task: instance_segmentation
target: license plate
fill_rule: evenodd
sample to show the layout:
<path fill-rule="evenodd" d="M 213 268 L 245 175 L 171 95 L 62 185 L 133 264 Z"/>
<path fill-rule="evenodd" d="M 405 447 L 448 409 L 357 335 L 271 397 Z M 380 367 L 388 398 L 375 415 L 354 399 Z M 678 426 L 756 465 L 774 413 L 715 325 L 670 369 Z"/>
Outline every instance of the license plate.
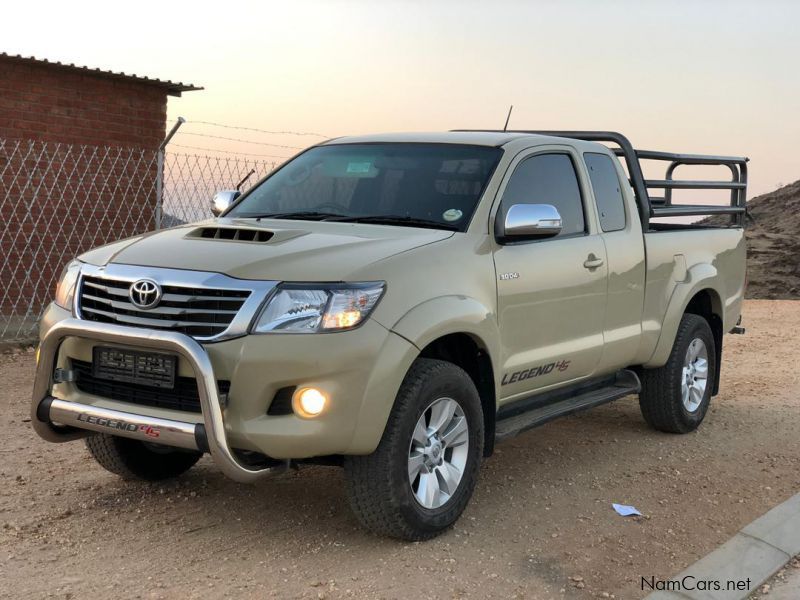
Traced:
<path fill-rule="evenodd" d="M 115 381 L 138 384 L 152 387 L 172 389 L 174 385 L 177 360 L 175 356 L 170 355 L 104 347 L 94 347 L 93 352 L 93 375 L 97 378 Z"/>

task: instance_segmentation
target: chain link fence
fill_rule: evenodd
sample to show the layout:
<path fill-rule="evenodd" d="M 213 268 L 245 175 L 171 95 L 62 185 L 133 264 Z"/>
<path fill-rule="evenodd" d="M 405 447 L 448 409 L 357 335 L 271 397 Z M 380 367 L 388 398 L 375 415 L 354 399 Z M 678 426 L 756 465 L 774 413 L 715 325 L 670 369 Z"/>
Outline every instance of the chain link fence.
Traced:
<path fill-rule="evenodd" d="M 244 157 L 222 157 L 167 153 L 164 159 L 163 215 L 161 222 L 161 227 L 169 227 L 210 218 L 210 201 L 218 190 L 234 189 L 238 183 L 244 180 L 240 187 L 243 192 L 275 168 L 276 163 L 255 160 Z"/>
<path fill-rule="evenodd" d="M 41 313 L 52 298 L 57 280 L 64 265 L 74 257 L 94 247 L 156 229 L 160 217 L 160 227 L 169 227 L 210 217 L 209 202 L 217 190 L 232 188 L 249 174 L 241 189 L 246 189 L 274 168 L 274 163 L 236 156 L 224 157 L 166 153 L 160 157 L 158 151 L 131 148 L 84 146 L 38 141 L 0 139 L 0 212 L 4 225 L 0 235 L 0 341 L 27 341 L 34 338 Z"/>

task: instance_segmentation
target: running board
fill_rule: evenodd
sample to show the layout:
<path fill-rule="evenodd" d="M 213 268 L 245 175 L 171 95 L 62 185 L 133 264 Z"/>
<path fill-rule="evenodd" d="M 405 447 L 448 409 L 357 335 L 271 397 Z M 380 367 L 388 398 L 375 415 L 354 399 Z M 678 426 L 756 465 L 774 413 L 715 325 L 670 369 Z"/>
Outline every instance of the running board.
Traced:
<path fill-rule="evenodd" d="M 542 425 L 556 418 L 601 405 L 631 394 L 638 394 L 642 386 L 635 372 L 623 369 L 610 377 L 548 392 L 518 401 L 507 407 L 502 407 L 498 413 L 495 437 L 497 441 L 511 437 L 529 429 Z"/>

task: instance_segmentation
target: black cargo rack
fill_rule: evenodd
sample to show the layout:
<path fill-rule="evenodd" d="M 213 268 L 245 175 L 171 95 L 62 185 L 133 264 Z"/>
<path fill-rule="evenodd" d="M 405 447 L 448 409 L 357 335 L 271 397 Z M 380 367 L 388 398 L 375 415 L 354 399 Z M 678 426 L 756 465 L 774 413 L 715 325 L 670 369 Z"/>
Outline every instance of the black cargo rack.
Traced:
<path fill-rule="evenodd" d="M 747 169 L 748 157 L 684 154 L 643 150 L 636 150 L 625 136 L 617 132 L 597 131 L 509 130 L 505 133 L 536 134 L 614 144 L 613 152 L 624 159 L 636 198 L 643 226 L 647 231 L 651 217 L 731 215 L 731 224 L 742 226 L 746 209 Z M 676 189 L 709 190 L 730 190 L 730 201 L 728 205 L 697 204 L 672 204 L 672 192 Z M 677 180 L 673 178 L 674 170 L 681 165 L 696 165 L 727 166 L 731 172 L 731 180 Z M 640 160 L 652 160 L 668 162 L 664 180 L 644 179 Z M 650 197 L 650 189 L 664 189 L 663 197 Z M 460 130 L 465 131 L 481 131 L 477 130 Z"/>

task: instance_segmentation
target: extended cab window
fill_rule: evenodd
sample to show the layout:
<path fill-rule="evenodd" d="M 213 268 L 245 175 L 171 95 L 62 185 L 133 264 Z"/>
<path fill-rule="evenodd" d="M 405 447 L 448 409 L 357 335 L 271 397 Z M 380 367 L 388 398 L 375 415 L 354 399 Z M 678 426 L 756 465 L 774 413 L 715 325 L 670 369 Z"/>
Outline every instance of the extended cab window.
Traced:
<path fill-rule="evenodd" d="M 464 231 L 469 223 L 481 195 L 503 151 L 494 147 L 457 144 L 392 143 L 369 144 L 331 144 L 312 148 L 288 163 L 249 192 L 226 216 L 239 217 L 305 218 L 415 226 L 425 226 Z"/>
<path fill-rule="evenodd" d="M 617 171 L 610 156 L 599 153 L 585 153 L 584 158 L 589 174 L 599 214 L 600 225 L 604 232 L 618 231 L 624 229 L 626 224 L 624 200 Z"/>
<path fill-rule="evenodd" d="M 559 236 L 571 235 L 585 232 L 585 223 L 580 188 L 574 166 L 570 157 L 562 153 L 536 155 L 526 159 L 517 166 L 512 175 L 504 192 L 501 203 L 502 215 L 512 205 L 521 203 L 534 204 L 549 204 L 555 206 L 562 218 L 562 230 Z"/>

